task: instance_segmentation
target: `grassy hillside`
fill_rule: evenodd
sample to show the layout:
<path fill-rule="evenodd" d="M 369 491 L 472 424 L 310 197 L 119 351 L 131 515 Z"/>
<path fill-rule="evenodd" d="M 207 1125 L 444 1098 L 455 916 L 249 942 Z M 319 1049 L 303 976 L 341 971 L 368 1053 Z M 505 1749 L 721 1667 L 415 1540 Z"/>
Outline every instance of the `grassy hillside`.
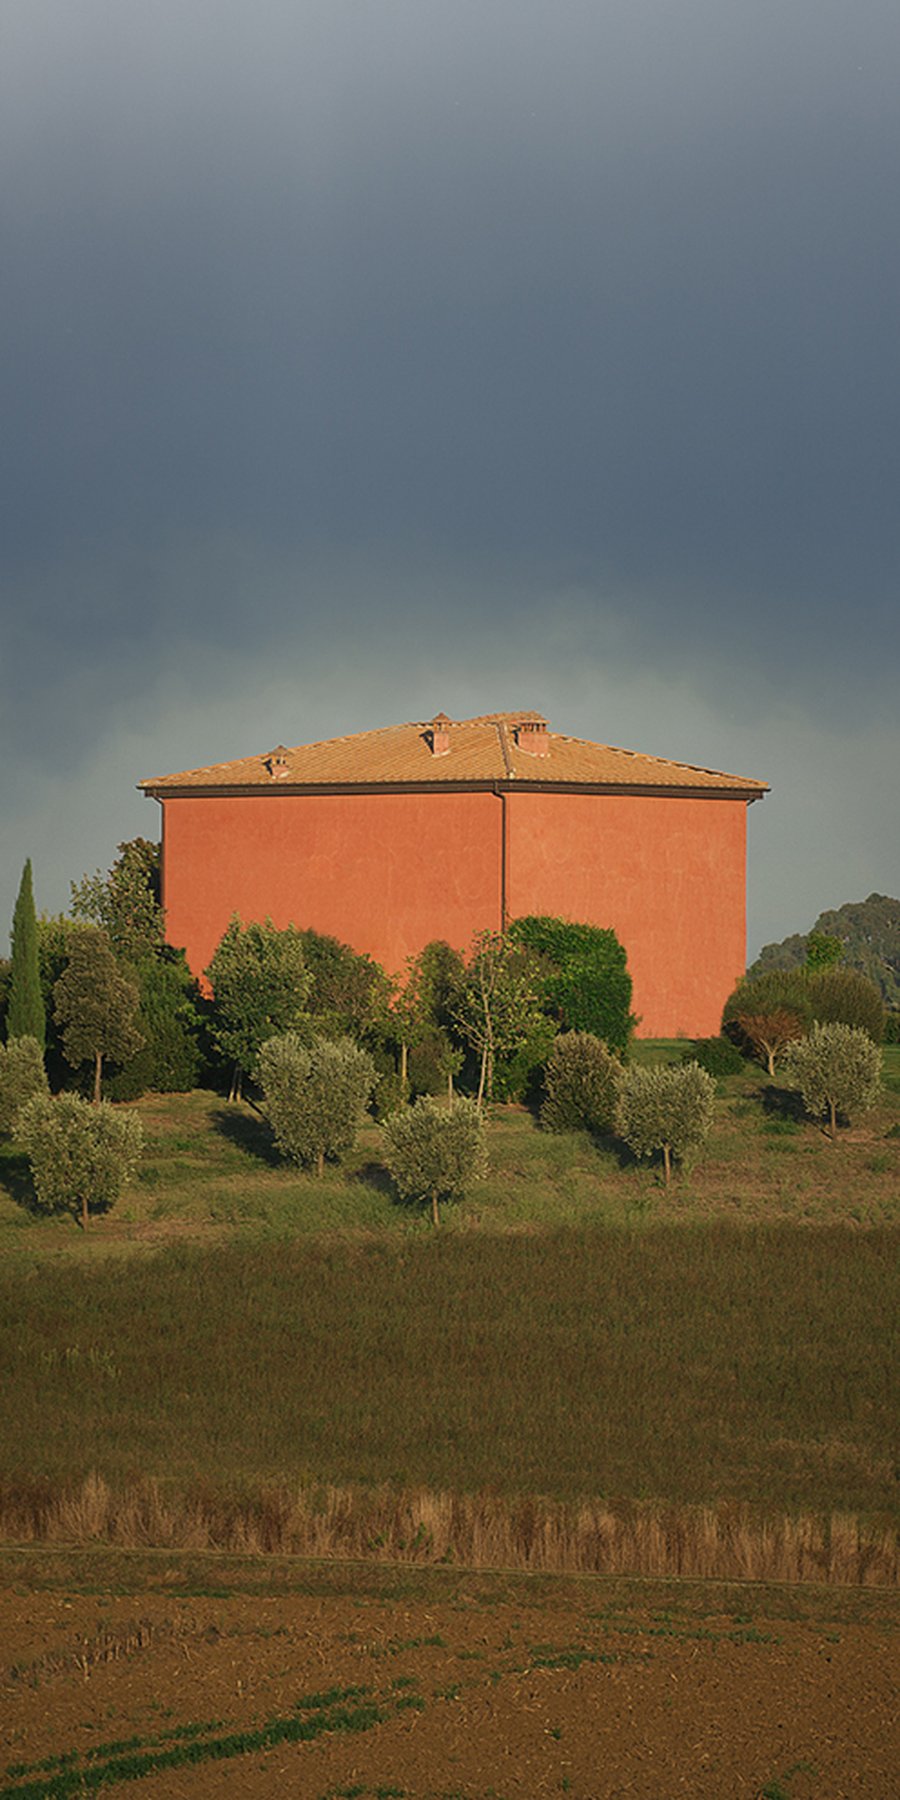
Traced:
<path fill-rule="evenodd" d="M 149 1149 L 139 1182 L 114 1212 L 82 1235 L 69 1220 L 41 1220 L 28 1210 L 27 1171 L 7 1151 L 0 1208 L 0 1377 L 15 1396 L 17 1428 L 0 1442 L 0 1508 L 10 1533 L 94 1472 L 114 1489 L 99 1530 L 108 1531 L 123 1488 L 155 1481 L 170 1499 L 203 1493 L 216 1509 L 285 1485 L 333 1493 L 326 1507 L 354 1511 L 353 1544 L 377 1548 L 378 1493 L 480 1496 L 478 1507 L 514 1507 L 527 1495 L 570 1506 L 588 1499 L 614 1506 L 727 1507 L 826 1520 L 839 1512 L 880 1527 L 897 1507 L 892 1435 L 897 1408 L 894 1330 L 900 1307 L 900 1053 L 886 1054 L 887 1087 L 881 1108 L 834 1143 L 797 1115 L 791 1096 L 752 1072 L 721 1083 L 714 1135 L 703 1157 L 668 1190 L 611 1144 L 543 1133 L 525 1111 L 500 1110 L 490 1124 L 491 1175 L 469 1202 L 448 1210 L 439 1234 L 418 1212 L 396 1204 L 380 1158 L 378 1127 L 367 1125 L 353 1159 L 321 1181 L 277 1164 L 258 1116 L 205 1092 L 141 1103 Z M 384 1529 L 395 1548 L 406 1543 L 396 1507 Z M 369 1494 L 368 1526 L 355 1500 L 333 1497 Z M 520 1520 L 503 1541 L 532 1541 Z"/>

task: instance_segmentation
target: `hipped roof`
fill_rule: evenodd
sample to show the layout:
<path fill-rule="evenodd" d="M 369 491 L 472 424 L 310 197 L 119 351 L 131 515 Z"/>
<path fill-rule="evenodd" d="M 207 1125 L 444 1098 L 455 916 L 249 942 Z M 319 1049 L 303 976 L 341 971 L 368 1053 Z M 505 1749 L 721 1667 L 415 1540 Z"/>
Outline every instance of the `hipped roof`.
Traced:
<path fill-rule="evenodd" d="M 158 797 L 185 792 L 269 792 L 388 788 L 529 787 L 624 791 L 631 790 L 718 794 L 754 800 L 767 791 L 766 782 L 630 751 L 546 730 L 543 715 L 529 711 L 490 714 L 456 722 L 441 714 L 430 720 L 409 722 L 293 748 L 279 747 L 261 754 L 141 781 L 140 789 Z M 447 734 L 448 750 L 437 755 L 432 747 L 432 727 Z M 533 737 L 534 727 L 546 753 L 538 755 L 522 746 Z M 531 725 L 532 733 L 518 729 Z"/>

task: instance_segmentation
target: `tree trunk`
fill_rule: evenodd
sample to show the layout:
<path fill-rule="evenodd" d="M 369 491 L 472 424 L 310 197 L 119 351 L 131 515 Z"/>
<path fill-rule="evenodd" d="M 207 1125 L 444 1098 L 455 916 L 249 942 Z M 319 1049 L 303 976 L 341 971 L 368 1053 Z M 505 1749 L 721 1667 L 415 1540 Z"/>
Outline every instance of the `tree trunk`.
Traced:
<path fill-rule="evenodd" d="M 228 1099 L 229 1104 L 238 1102 L 241 1097 L 242 1071 L 240 1064 L 234 1063 L 230 1089 Z"/>
<path fill-rule="evenodd" d="M 664 1182 L 668 1187 L 671 1177 L 671 1157 L 670 1146 L 664 1143 L 662 1147 L 664 1166 Z"/>
<path fill-rule="evenodd" d="M 477 1100 L 478 1109 L 482 1109 L 485 1088 L 488 1052 L 488 1046 L 486 1042 L 482 1053 Z"/>
<path fill-rule="evenodd" d="M 454 1097 L 454 1081 L 452 1069 L 448 1073 L 448 1107 L 452 1109 Z"/>
<path fill-rule="evenodd" d="M 318 1179 L 324 1175 L 325 1159 L 325 1151 L 320 1149 L 317 1153 L 316 1158 L 316 1172 Z"/>
<path fill-rule="evenodd" d="M 439 1215 L 438 1200 L 436 1192 L 432 1192 L 431 1201 L 432 1221 L 435 1228 L 438 1228 L 440 1223 Z"/>
<path fill-rule="evenodd" d="M 837 1125 L 836 1124 L 836 1106 L 834 1102 L 830 1100 L 828 1101 L 830 1120 L 830 1128 L 832 1140 L 836 1138 Z"/>
<path fill-rule="evenodd" d="M 774 1052 L 771 1048 L 766 1048 L 767 1062 L 767 1067 L 769 1075 L 774 1078 L 776 1072 L 775 1067 Z"/>
<path fill-rule="evenodd" d="M 400 1077 L 403 1094 L 406 1095 L 408 1076 L 408 1045 L 402 1041 L 400 1049 Z"/>
<path fill-rule="evenodd" d="M 95 1055 L 94 1084 L 93 1093 L 93 1104 L 99 1104 L 101 1098 L 102 1052 L 97 1051 Z"/>
<path fill-rule="evenodd" d="M 81 1217 L 80 1222 L 82 1230 L 87 1231 L 89 1220 L 88 1202 L 86 1192 L 81 1196 Z"/>

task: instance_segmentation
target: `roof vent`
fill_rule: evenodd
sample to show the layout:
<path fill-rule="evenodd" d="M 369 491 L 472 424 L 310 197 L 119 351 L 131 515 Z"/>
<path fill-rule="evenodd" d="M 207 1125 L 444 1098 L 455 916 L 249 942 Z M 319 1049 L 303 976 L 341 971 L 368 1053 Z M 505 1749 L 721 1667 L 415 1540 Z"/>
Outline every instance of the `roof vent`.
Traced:
<path fill-rule="evenodd" d="M 289 775 L 288 753 L 284 745 L 278 745 L 269 755 L 263 759 L 270 776 L 274 780 L 285 780 Z"/>
<path fill-rule="evenodd" d="M 539 715 L 534 715 L 529 718 L 520 720 L 515 729 L 516 745 L 522 752 L 538 757 L 546 757 L 549 753 L 549 739 L 546 720 Z"/>
<path fill-rule="evenodd" d="M 442 756 L 448 754 L 450 749 L 449 733 L 448 728 L 451 722 L 447 715 L 442 712 L 435 716 L 426 735 L 433 756 Z"/>

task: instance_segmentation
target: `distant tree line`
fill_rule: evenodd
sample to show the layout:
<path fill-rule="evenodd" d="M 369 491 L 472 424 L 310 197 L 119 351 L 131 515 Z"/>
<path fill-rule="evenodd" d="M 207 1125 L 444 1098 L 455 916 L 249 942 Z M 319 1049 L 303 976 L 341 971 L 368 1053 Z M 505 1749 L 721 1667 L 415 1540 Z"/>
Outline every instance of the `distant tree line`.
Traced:
<path fill-rule="evenodd" d="M 806 965 L 812 957 L 821 956 L 821 938 L 827 938 L 838 947 L 838 957 L 844 967 L 857 970 L 878 988 L 885 1006 L 891 1011 L 900 1011 L 900 900 L 873 892 L 865 901 L 847 903 L 839 908 L 821 913 L 809 933 L 792 935 L 777 943 L 766 944 L 747 972 L 751 978 L 774 971 L 795 969 Z"/>

